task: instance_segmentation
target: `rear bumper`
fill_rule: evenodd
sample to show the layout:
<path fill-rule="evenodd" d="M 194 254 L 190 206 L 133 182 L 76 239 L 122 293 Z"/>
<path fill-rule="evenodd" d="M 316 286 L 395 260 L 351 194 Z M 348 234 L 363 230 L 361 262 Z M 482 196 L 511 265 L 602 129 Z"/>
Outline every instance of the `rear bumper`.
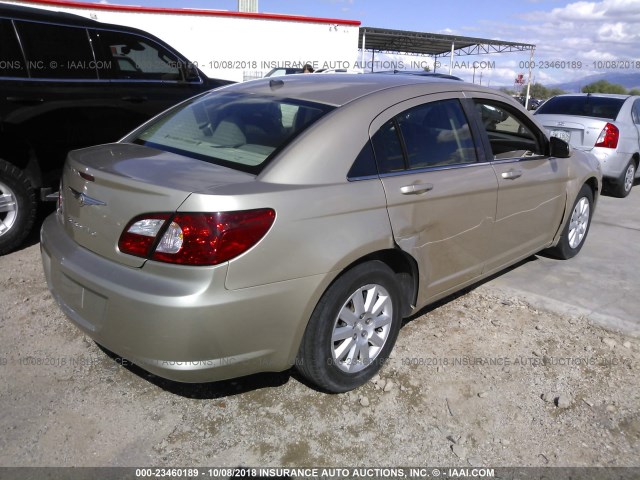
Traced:
<path fill-rule="evenodd" d="M 603 176 L 609 179 L 618 180 L 621 176 L 629 161 L 633 157 L 631 153 L 618 152 L 614 150 L 601 147 L 595 147 L 589 151 L 599 160 L 602 170 Z"/>
<path fill-rule="evenodd" d="M 183 382 L 203 382 L 214 381 L 266 371 L 283 371 L 292 365 L 308 320 L 319 296 L 330 280 L 326 274 L 236 290 L 225 290 L 227 264 L 210 267 L 185 267 L 149 262 L 141 268 L 123 266 L 99 256 L 77 245 L 70 239 L 54 214 L 45 220 L 41 232 L 41 247 L 43 266 L 48 286 L 54 298 L 71 321 L 96 342 L 150 372 L 162 377 Z"/>

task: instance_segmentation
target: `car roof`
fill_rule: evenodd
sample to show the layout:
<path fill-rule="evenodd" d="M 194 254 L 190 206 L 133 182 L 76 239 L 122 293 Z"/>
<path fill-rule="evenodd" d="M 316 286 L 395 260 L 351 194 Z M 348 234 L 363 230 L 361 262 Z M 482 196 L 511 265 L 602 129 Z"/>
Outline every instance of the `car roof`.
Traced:
<path fill-rule="evenodd" d="M 43 21 L 55 23 L 91 26 L 103 25 L 101 23 L 94 20 L 70 13 L 61 12 L 8 4 L 0 3 L 0 17 L 6 17 L 25 20 Z"/>
<path fill-rule="evenodd" d="M 569 93 L 567 94 L 556 95 L 559 97 L 587 97 L 591 96 L 596 97 L 617 98 L 622 99 L 626 99 L 631 96 L 627 94 L 618 94 L 596 93 Z"/>
<path fill-rule="evenodd" d="M 500 92 L 457 80 L 452 80 L 444 78 L 407 75 L 370 74 L 364 75 L 347 73 L 318 75 L 300 74 L 254 80 L 225 87 L 224 91 L 232 91 L 273 96 L 287 97 L 306 101 L 322 103 L 335 106 L 340 106 L 362 97 L 387 90 L 421 85 L 420 94 L 427 94 L 445 91 L 482 91 L 500 95 Z"/>
<path fill-rule="evenodd" d="M 104 23 L 78 15 L 64 12 L 41 9 L 9 4 L 0 3 L 0 18 L 6 18 L 30 21 L 43 22 L 61 25 L 66 25 L 122 31 L 139 34 L 158 41 L 156 37 L 145 31 L 131 27 L 120 25 Z"/>
<path fill-rule="evenodd" d="M 456 76 L 439 72 L 434 72 L 422 70 L 396 70 L 389 70 L 373 72 L 370 73 L 391 74 L 400 74 L 421 76 L 430 77 L 434 77 L 445 78 L 454 80 L 463 81 L 461 78 Z"/>

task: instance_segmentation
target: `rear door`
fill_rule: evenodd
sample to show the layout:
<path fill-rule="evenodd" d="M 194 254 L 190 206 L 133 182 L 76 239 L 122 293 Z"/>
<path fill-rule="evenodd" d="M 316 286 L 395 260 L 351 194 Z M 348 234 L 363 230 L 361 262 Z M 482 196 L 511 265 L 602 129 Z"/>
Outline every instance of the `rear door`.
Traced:
<path fill-rule="evenodd" d="M 560 224 L 566 202 L 566 185 L 569 179 L 569 161 L 547 156 L 548 143 L 545 135 L 528 117 L 524 112 L 502 101 L 499 97 L 484 96 L 474 99 L 472 104 L 489 158 L 498 180 L 497 208 L 488 262 L 484 269 L 485 273 L 497 270 L 512 262 L 539 251 L 552 240 Z"/>
<path fill-rule="evenodd" d="M 376 158 L 387 198 L 388 210 L 395 241 L 404 250 L 415 258 L 419 266 L 420 278 L 418 304 L 422 304 L 429 298 L 448 291 L 480 274 L 488 251 L 496 207 L 497 181 L 491 165 L 483 160 L 483 152 L 476 149 L 462 105 L 456 93 L 432 95 L 401 103 L 386 111 L 372 123 L 371 132 Z"/>
<path fill-rule="evenodd" d="M 25 57 L 21 62 L 21 76 L 3 81 L 3 96 L 12 111 L 3 119 L 32 146 L 36 156 L 41 160 L 45 172 L 55 170 L 52 180 L 57 177 L 67 152 L 72 149 L 98 142 L 104 137 L 109 137 L 109 125 L 101 128 L 101 118 L 108 115 L 110 106 L 105 89 L 98 85 L 98 76 L 87 30 L 83 27 L 59 25 L 23 20 L 12 20 L 12 24 Z"/>
<path fill-rule="evenodd" d="M 640 146 L 640 98 L 639 98 L 634 101 L 634 103 L 632 109 L 632 116 L 633 122 L 635 126 L 637 135 L 638 135 L 638 143 Z"/>

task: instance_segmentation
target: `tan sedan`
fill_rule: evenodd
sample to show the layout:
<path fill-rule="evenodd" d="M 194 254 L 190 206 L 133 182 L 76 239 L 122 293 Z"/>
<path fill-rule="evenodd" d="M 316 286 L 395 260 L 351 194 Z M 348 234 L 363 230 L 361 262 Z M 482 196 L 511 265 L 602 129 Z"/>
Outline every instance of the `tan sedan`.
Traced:
<path fill-rule="evenodd" d="M 431 303 L 544 249 L 561 259 L 574 256 L 584 243 L 602 180 L 596 159 L 548 136 L 520 105 L 499 92 L 449 79 L 372 75 L 300 75 L 235 84 L 189 100 L 148 122 L 119 142 L 71 152 L 64 169 L 58 211 L 46 220 L 41 233 L 43 265 L 51 292 L 72 321 L 99 344 L 159 376 L 186 382 L 214 381 L 264 371 L 281 371 L 295 365 L 305 377 L 324 391 L 339 392 L 353 389 L 370 379 L 389 356 L 404 318 Z"/>

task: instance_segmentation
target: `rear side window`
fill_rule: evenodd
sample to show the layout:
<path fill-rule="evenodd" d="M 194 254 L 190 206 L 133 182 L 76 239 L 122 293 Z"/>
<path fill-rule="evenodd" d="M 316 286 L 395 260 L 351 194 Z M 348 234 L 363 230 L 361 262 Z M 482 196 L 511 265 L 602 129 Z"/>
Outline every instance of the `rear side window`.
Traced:
<path fill-rule="evenodd" d="M 458 100 L 452 99 L 427 103 L 405 111 L 382 126 L 372 139 L 377 163 L 381 173 L 392 173 L 410 170 L 475 163 L 477 159 L 474 144 L 466 117 Z"/>
<path fill-rule="evenodd" d="M 33 22 L 15 21 L 16 27 L 22 43 L 27 60 L 27 68 L 31 78 L 72 79 L 97 79 L 96 67 L 87 32 L 84 28 L 61 26 Z"/>
<path fill-rule="evenodd" d="M 380 128 L 377 133 L 373 136 L 372 141 L 374 149 L 375 157 L 380 173 L 392 173 L 404 171 L 406 168 L 406 164 L 396 120 L 392 119 Z"/>
<path fill-rule="evenodd" d="M 0 19 L 0 77 L 26 77 L 26 66 L 15 33 L 13 26 L 10 20 Z"/>
<path fill-rule="evenodd" d="M 617 116 L 625 100 L 624 98 L 598 97 L 600 96 L 583 95 L 585 96 L 557 96 L 550 99 L 541 106 L 536 112 L 536 114 L 553 114 L 594 117 L 608 119 L 615 119 Z"/>
<path fill-rule="evenodd" d="M 94 34 L 100 47 L 103 57 L 111 68 L 102 74 L 108 78 L 126 80 L 130 79 L 168 81 L 178 81 L 183 79 L 180 59 L 170 51 L 153 41 L 140 36 L 123 32 L 96 30 Z"/>
<path fill-rule="evenodd" d="M 457 99 L 433 102 L 414 108 L 398 116 L 397 119 L 406 149 L 409 169 L 419 169 L 432 167 L 472 163 L 476 161 L 475 148 L 467 121 L 461 106 Z"/>
<path fill-rule="evenodd" d="M 327 105 L 265 96 L 215 92 L 182 105 L 161 117 L 141 131 L 135 132 L 134 137 L 126 140 L 199 159 L 255 174 L 259 173 L 274 155 L 305 129 L 334 108 Z"/>

